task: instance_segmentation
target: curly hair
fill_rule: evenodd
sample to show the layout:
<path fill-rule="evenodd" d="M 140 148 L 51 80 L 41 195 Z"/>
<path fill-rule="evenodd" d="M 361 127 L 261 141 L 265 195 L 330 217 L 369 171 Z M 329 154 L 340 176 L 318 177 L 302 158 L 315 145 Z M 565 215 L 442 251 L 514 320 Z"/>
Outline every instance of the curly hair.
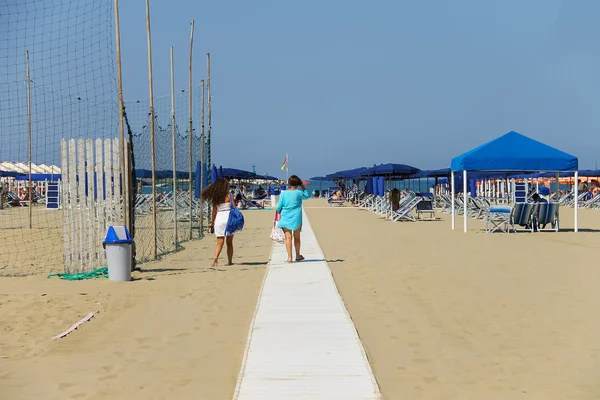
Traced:
<path fill-rule="evenodd" d="M 211 201 L 213 208 L 224 202 L 226 197 L 230 191 L 230 187 L 229 182 L 225 179 L 218 179 L 209 185 L 202 191 L 201 196 L 203 200 Z"/>
<path fill-rule="evenodd" d="M 289 177 L 288 184 L 289 186 L 293 187 L 297 187 L 302 185 L 302 180 L 296 175 L 292 175 Z"/>

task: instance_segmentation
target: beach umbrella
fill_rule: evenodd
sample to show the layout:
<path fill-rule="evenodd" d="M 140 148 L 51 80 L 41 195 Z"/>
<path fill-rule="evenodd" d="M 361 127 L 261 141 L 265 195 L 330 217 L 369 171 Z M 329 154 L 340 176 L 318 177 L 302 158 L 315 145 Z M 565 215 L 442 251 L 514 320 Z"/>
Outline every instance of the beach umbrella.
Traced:
<path fill-rule="evenodd" d="M 210 179 L 211 183 L 216 181 L 218 178 L 218 174 L 217 169 L 215 164 L 213 164 L 211 172 L 211 177 Z"/>
<path fill-rule="evenodd" d="M 219 168 L 218 174 L 218 178 L 220 179 L 224 179 L 223 167 L 221 165 Z"/>
<path fill-rule="evenodd" d="M 194 191 L 194 196 L 196 199 L 200 198 L 200 184 L 201 180 L 200 180 L 202 164 L 200 161 L 197 161 L 195 174 Z"/>
<path fill-rule="evenodd" d="M 373 190 L 372 179 L 367 179 L 366 183 L 365 192 L 369 194 L 373 194 Z"/>

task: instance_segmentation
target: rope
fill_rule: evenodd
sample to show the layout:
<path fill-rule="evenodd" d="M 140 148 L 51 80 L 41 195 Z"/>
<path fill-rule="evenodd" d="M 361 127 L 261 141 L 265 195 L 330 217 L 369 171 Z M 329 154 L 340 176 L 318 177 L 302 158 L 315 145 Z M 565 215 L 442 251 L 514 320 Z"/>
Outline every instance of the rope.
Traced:
<path fill-rule="evenodd" d="M 108 270 L 107 266 L 102 268 L 98 269 L 88 272 L 75 273 L 71 274 L 67 273 L 61 274 L 51 274 L 46 278 L 50 279 L 51 277 L 58 276 L 60 279 L 72 281 L 83 280 L 98 278 L 108 278 Z"/>

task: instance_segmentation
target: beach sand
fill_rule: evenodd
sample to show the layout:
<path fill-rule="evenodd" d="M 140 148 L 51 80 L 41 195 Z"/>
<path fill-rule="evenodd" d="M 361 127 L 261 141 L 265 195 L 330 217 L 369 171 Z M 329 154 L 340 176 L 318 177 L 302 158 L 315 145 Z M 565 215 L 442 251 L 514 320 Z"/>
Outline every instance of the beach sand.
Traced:
<path fill-rule="evenodd" d="M 562 399 L 600 399 L 600 273 L 595 255 L 600 237 L 600 211 L 580 210 L 580 232 L 499 234 L 485 234 L 483 222 L 471 219 L 469 233 L 462 233 L 462 216 L 457 222 L 457 231 L 451 232 L 449 215 L 438 213 L 443 221 L 390 223 L 369 212 L 350 208 L 328 208 L 324 201 L 306 202 L 306 210 L 313 228 L 332 270 L 338 288 L 360 335 L 385 399 Z M 561 227 L 567 230 L 573 226 L 573 209 L 561 208 Z"/>
<path fill-rule="evenodd" d="M 48 210 L 42 205 L 37 205 L 32 208 L 32 229 L 29 228 L 29 207 L 6 208 L 0 211 L 0 276 L 24 276 L 40 274 L 60 273 L 64 271 L 64 225 L 63 210 Z M 154 256 L 154 241 L 151 214 L 147 213 L 135 216 L 136 236 L 136 259 L 140 262 L 150 261 Z M 159 255 L 167 254 L 175 250 L 173 210 L 159 207 L 157 211 L 157 246 Z M 178 225 L 178 238 L 180 242 L 187 241 L 190 236 L 189 222 L 184 219 L 186 210 L 179 209 L 180 217 Z M 199 233 L 198 222 L 194 220 L 192 232 L 194 239 Z M 102 231 L 100 241 L 105 237 Z"/>
<path fill-rule="evenodd" d="M 247 230 L 235 236 L 235 266 L 210 268 L 215 239 L 211 235 L 205 240 L 186 243 L 183 251 L 170 255 L 159 261 L 142 264 L 143 272 L 133 273 L 137 281 L 124 283 L 99 279 L 87 281 L 69 282 L 40 275 L 23 278 L 0 278 L 0 399 L 228 399 L 234 391 L 249 329 L 272 246 L 269 236 L 273 214 L 267 211 L 247 211 L 245 215 Z M 63 339 L 49 340 L 91 312 L 95 312 L 94 317 Z M 226 257 L 221 254 L 221 265 L 225 265 Z"/>

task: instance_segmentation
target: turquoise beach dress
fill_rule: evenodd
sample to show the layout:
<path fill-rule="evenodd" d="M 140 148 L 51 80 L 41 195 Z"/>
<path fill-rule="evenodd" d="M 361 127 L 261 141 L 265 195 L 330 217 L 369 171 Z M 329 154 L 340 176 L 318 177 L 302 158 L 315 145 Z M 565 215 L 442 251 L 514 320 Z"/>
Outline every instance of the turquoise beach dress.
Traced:
<path fill-rule="evenodd" d="M 275 210 L 282 216 L 277 224 L 279 228 L 295 231 L 301 227 L 302 223 L 302 201 L 308 199 L 310 196 L 307 190 L 286 190 L 281 192 L 280 198 Z"/>

